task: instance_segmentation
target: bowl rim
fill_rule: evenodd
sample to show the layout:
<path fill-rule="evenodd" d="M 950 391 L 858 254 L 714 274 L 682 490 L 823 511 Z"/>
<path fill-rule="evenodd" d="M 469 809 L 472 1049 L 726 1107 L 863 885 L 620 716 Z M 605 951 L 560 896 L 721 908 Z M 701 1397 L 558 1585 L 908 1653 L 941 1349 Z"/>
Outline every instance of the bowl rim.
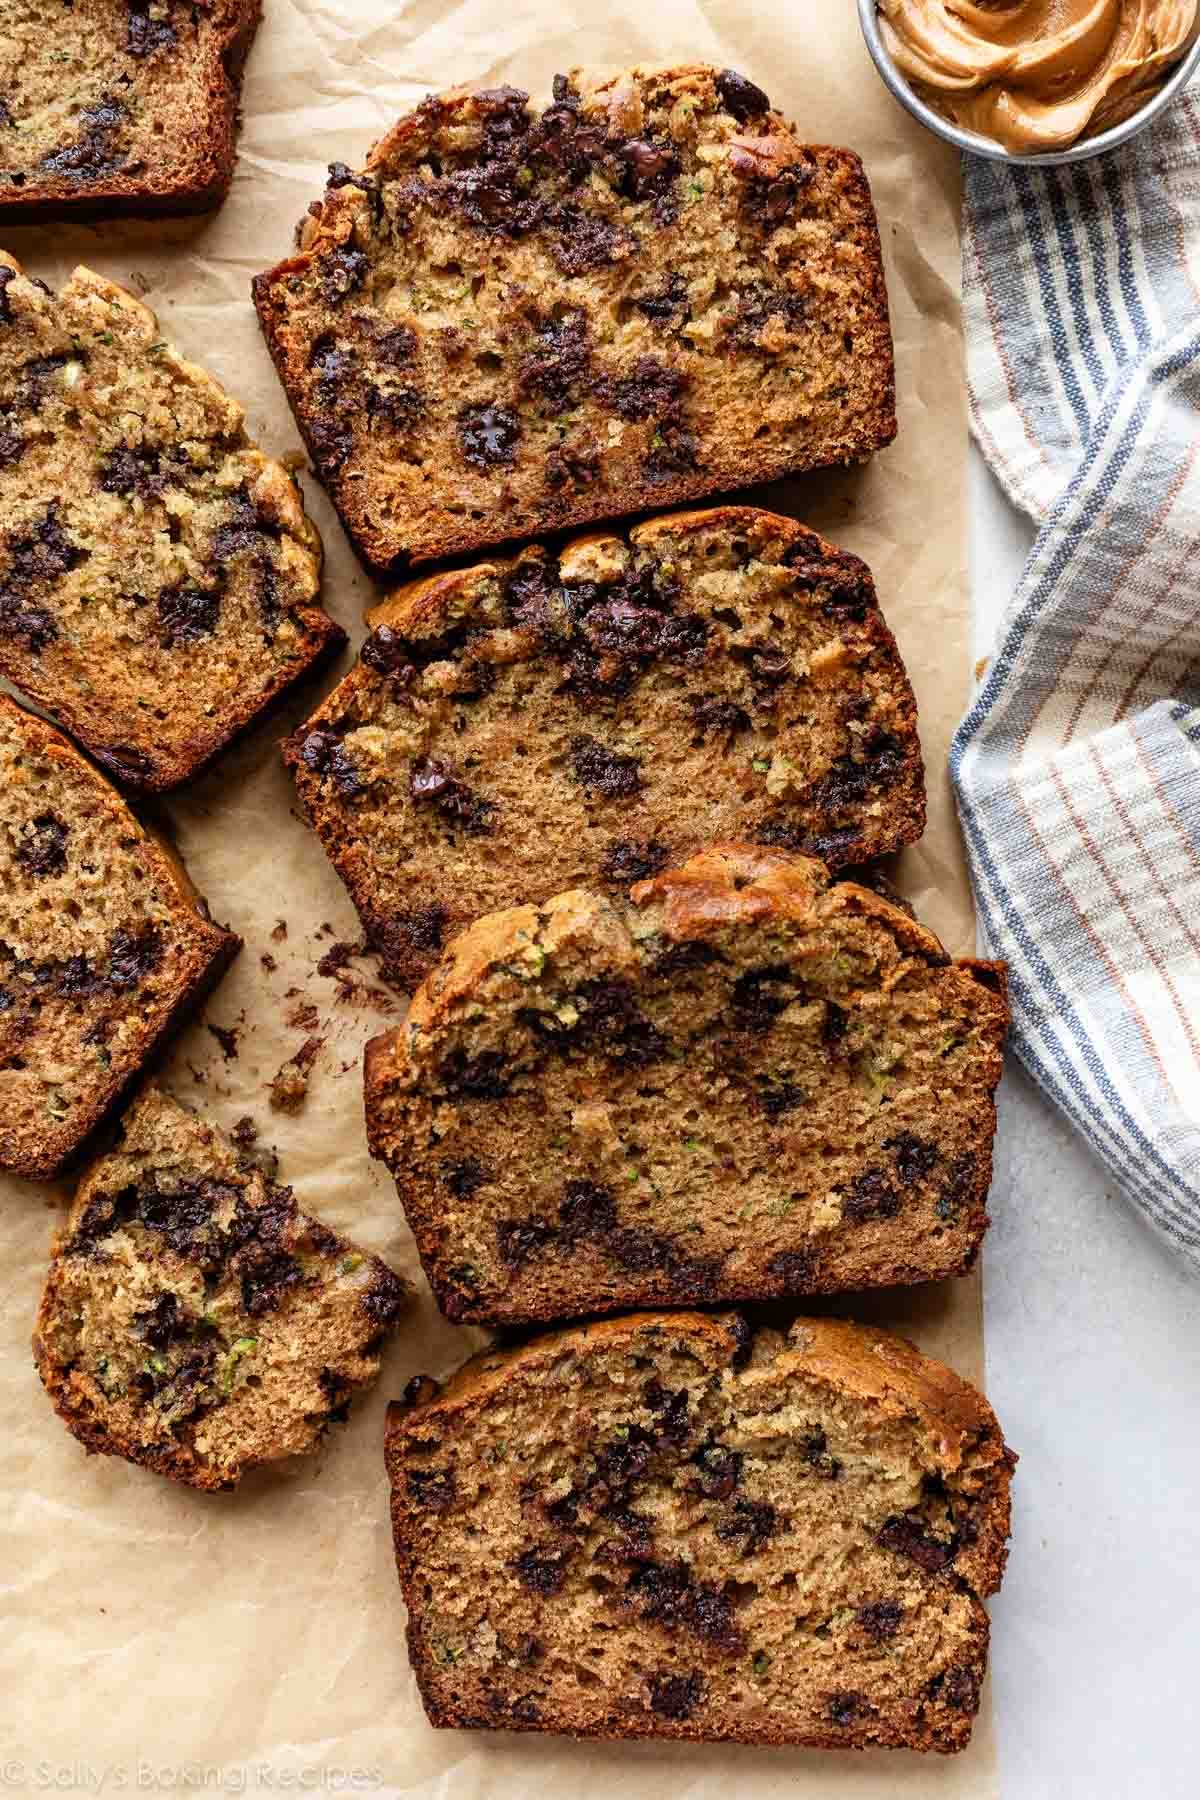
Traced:
<path fill-rule="evenodd" d="M 1060 166 L 1090 159 L 1128 142 L 1170 105 L 1200 67 L 1200 34 L 1162 85 L 1137 112 L 1102 133 L 1059 150 L 1036 152 L 1014 152 L 990 138 L 958 127 L 919 98 L 886 49 L 879 26 L 879 0 L 858 0 L 859 20 L 869 54 L 882 80 L 896 99 L 931 132 L 968 154 L 1017 167 Z"/>

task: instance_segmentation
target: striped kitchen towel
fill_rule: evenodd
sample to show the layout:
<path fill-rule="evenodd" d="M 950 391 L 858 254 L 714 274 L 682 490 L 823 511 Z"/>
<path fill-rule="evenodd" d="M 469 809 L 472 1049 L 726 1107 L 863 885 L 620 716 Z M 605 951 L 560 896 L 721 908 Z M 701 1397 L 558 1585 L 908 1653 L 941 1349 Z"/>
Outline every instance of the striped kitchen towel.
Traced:
<path fill-rule="evenodd" d="M 967 159 L 964 283 L 972 425 L 981 449 L 1013 501 L 1034 518 L 1039 532 L 973 704 L 953 743 L 952 766 L 986 948 L 1011 964 L 1014 1049 L 1032 1075 L 1084 1134 L 1126 1194 L 1171 1244 L 1200 1268 L 1200 84 L 1122 152 L 1067 168 L 1021 170 Z"/>

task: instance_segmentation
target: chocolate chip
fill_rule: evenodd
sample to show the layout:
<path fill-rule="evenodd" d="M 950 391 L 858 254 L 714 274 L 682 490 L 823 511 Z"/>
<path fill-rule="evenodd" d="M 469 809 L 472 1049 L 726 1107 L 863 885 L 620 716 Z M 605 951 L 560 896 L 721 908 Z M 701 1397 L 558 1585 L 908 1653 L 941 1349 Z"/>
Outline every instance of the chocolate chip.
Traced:
<path fill-rule="evenodd" d="M 691 711 L 694 729 L 702 736 L 708 732 L 727 737 L 749 728 L 750 722 L 749 716 L 741 706 L 730 700 L 714 694 L 689 694 L 686 698 Z"/>
<path fill-rule="evenodd" d="M 951 1165 L 948 1176 L 940 1191 L 935 1208 L 939 1217 L 948 1221 L 956 1218 L 963 1205 L 973 1200 L 979 1180 L 977 1159 L 973 1153 L 967 1152 L 958 1156 Z"/>
<path fill-rule="evenodd" d="M 830 1694 L 827 1700 L 827 1715 L 831 1722 L 842 1727 L 851 1726 L 866 1709 L 863 1694 L 852 1691 L 843 1691 Z"/>
<path fill-rule="evenodd" d="M 515 460 L 517 447 L 522 434 L 521 424 L 516 414 L 507 408 L 491 405 L 483 405 L 466 409 L 458 417 L 458 434 L 465 458 L 470 465 L 483 471 L 498 466 L 511 466 Z"/>
<path fill-rule="evenodd" d="M 841 1472 L 841 1464 L 838 1459 L 829 1454 L 826 1432 L 819 1427 L 801 1440 L 801 1449 L 805 1460 L 811 1469 L 823 1479 L 837 1480 Z"/>
<path fill-rule="evenodd" d="M 909 1132 L 903 1132 L 887 1140 L 882 1147 L 893 1151 L 900 1179 L 907 1186 L 924 1179 L 931 1171 L 938 1159 L 937 1146 Z"/>
<path fill-rule="evenodd" d="M 879 1167 L 869 1167 L 853 1179 L 842 1195 L 842 1214 L 845 1219 L 854 1223 L 862 1223 L 872 1219 L 893 1219 L 900 1211 L 901 1197 L 894 1187 L 890 1173 Z"/>
<path fill-rule="evenodd" d="M 542 1597 L 551 1597 L 560 1591 L 565 1582 L 570 1552 L 564 1548 L 554 1548 L 541 1555 L 537 1549 L 530 1549 L 523 1552 L 509 1565 L 518 1576 L 522 1584 L 530 1591 Z"/>
<path fill-rule="evenodd" d="M 740 1484 L 744 1459 L 743 1453 L 724 1445 L 709 1443 L 697 1452 L 693 1459 L 699 1470 L 698 1487 L 703 1497 L 717 1501 L 730 1499 Z"/>
<path fill-rule="evenodd" d="M 678 1446 L 684 1443 L 689 1433 L 689 1397 L 686 1387 L 669 1393 L 656 1378 L 646 1384 L 644 1391 L 645 1403 L 656 1416 L 656 1435 L 666 1442 Z"/>
<path fill-rule="evenodd" d="M 189 1336 L 194 1322 L 181 1305 L 178 1295 L 173 1292 L 164 1292 L 159 1295 L 150 1309 L 135 1312 L 133 1316 L 133 1330 L 152 1350 L 165 1351 L 174 1343 Z"/>
<path fill-rule="evenodd" d="M 104 492 L 126 496 L 136 495 L 146 502 L 160 495 L 167 478 L 162 471 L 159 451 L 149 446 L 135 450 L 127 446 L 120 446 L 108 455 L 101 468 L 100 487 Z"/>
<path fill-rule="evenodd" d="M 178 41 L 177 34 L 169 18 L 150 17 L 150 0 L 127 0 L 129 11 L 125 49 L 131 55 L 142 60 L 160 50 L 175 47 Z"/>
<path fill-rule="evenodd" d="M 857 1623 L 873 1641 L 882 1643 L 896 1636 L 905 1611 L 899 1604 L 892 1602 L 878 1602 L 862 1608 L 857 1613 Z"/>
<path fill-rule="evenodd" d="M 783 1285 L 786 1290 L 798 1292 L 810 1291 L 815 1274 L 815 1260 L 810 1250 L 781 1252 L 773 1258 L 768 1266 L 768 1273 Z"/>
<path fill-rule="evenodd" d="M 688 1565 L 681 1561 L 670 1565 L 648 1562 L 634 1569 L 626 1588 L 626 1600 L 644 1619 L 665 1629 L 691 1635 L 726 1649 L 736 1649 L 743 1644 L 742 1634 L 735 1619 L 732 1602 L 723 1591 L 709 1584 L 693 1582 Z"/>
<path fill-rule="evenodd" d="M 738 1499 L 729 1513 L 716 1524 L 716 1535 L 723 1541 L 738 1544 L 744 1557 L 755 1554 L 776 1534 L 780 1523 L 774 1506 L 765 1502 Z"/>
<path fill-rule="evenodd" d="M 745 972 L 734 981 L 729 1002 L 737 1029 L 759 1034 L 769 1029 L 775 1020 L 802 992 L 789 967 L 783 963 Z"/>
<path fill-rule="evenodd" d="M 221 607 L 221 595 L 218 589 L 203 590 L 193 586 L 163 588 L 156 603 L 161 645 L 165 648 L 171 649 L 213 634 L 218 626 Z"/>
<path fill-rule="evenodd" d="M 567 1183 L 559 1208 L 560 1233 L 568 1241 L 594 1236 L 605 1236 L 617 1227 L 617 1209 L 611 1190 L 604 1185 L 584 1180 L 573 1180 Z"/>
<path fill-rule="evenodd" d="M 571 405 L 579 393 L 589 369 L 591 355 L 587 316 L 582 312 L 569 312 L 560 317 L 535 315 L 532 320 L 533 345 L 521 360 L 518 379 L 523 391 L 543 398 L 559 411 Z"/>
<path fill-rule="evenodd" d="M 685 374 L 652 356 L 642 356 L 624 373 L 604 376 L 593 385 L 596 398 L 623 418 L 632 421 L 664 418 L 676 411 L 687 381 Z"/>
<path fill-rule="evenodd" d="M 312 772 L 332 780 L 337 791 L 345 797 L 352 797 L 363 791 L 365 785 L 356 765 L 336 732 L 318 729 L 307 733 L 301 742 L 299 754 L 303 765 Z"/>
<path fill-rule="evenodd" d="M 650 1699 L 651 1710 L 659 1716 L 674 1720 L 687 1720 L 704 1701 L 705 1689 L 701 1676 L 694 1672 L 686 1676 L 657 1676 L 651 1682 Z"/>
<path fill-rule="evenodd" d="M 165 951 L 160 929 L 152 923 L 145 923 L 134 931 L 120 929 L 113 933 L 109 948 L 109 966 L 108 981 L 112 987 L 119 989 L 135 987 L 157 968 Z"/>
<path fill-rule="evenodd" d="M 953 1562 L 957 1549 L 956 1543 L 942 1541 L 931 1536 L 924 1529 L 921 1521 L 906 1517 L 892 1516 L 876 1534 L 876 1543 L 907 1558 L 928 1574 L 938 1574 Z"/>
<path fill-rule="evenodd" d="M 447 1468 L 425 1470 L 411 1469 L 406 1471 L 406 1489 L 414 1504 L 423 1509 L 436 1512 L 448 1510 L 454 1503 L 457 1497 L 456 1479 L 453 1469 Z"/>
<path fill-rule="evenodd" d="M 607 798 L 630 798 L 642 788 L 639 757 L 613 752 L 594 738 L 581 733 L 571 740 L 572 768 L 576 781 L 591 794 Z"/>
<path fill-rule="evenodd" d="M 746 123 L 750 118 L 760 116 L 770 111 L 770 102 L 764 91 L 746 77 L 733 69 L 725 68 L 717 74 L 715 83 L 718 94 L 725 109 L 740 123 Z"/>
<path fill-rule="evenodd" d="M 928 1687 L 930 1697 L 960 1711 L 975 1713 L 979 1706 L 980 1686 L 977 1672 L 968 1666 L 960 1665 L 946 1671 L 932 1679 Z"/>
<path fill-rule="evenodd" d="M 543 1221 L 533 1219 L 517 1220 L 506 1219 L 497 1222 L 495 1230 L 498 1253 L 507 1268 L 518 1271 L 532 1257 L 542 1254 L 556 1242 L 558 1234 L 554 1228 Z"/>
<path fill-rule="evenodd" d="M 615 839 L 607 849 L 602 864 L 602 874 L 605 879 L 624 887 L 652 877 L 661 871 L 668 863 L 670 856 L 669 847 L 655 840 L 636 842 Z"/>
<path fill-rule="evenodd" d="M 446 1161 L 441 1166 L 441 1177 L 449 1190 L 457 1199 L 468 1199 L 491 1178 L 484 1165 L 476 1158 L 469 1157 L 456 1161 Z"/>
<path fill-rule="evenodd" d="M 349 294 L 363 287 L 370 268 L 370 259 L 364 251 L 343 244 L 323 256 L 320 261 L 322 293 L 326 302 L 331 307 L 339 305 Z"/>
<path fill-rule="evenodd" d="M 648 477 L 653 481 L 666 480 L 674 475 L 691 472 L 699 465 L 699 445 L 694 435 L 682 425 L 668 419 L 661 422 L 653 435 L 643 466 Z"/>
<path fill-rule="evenodd" d="M 597 215 L 573 205 L 562 205 L 554 208 L 547 221 L 554 234 L 549 243 L 550 252 L 561 271 L 569 276 L 583 275 L 613 264 L 632 248 L 632 240 L 622 229 Z"/>
<path fill-rule="evenodd" d="M 371 937 L 389 958 L 403 959 L 411 953 L 422 955 L 437 951 L 441 948 L 449 915 L 448 909 L 439 902 L 423 907 L 399 910 L 387 916 L 385 920 L 372 922 Z"/>
<path fill-rule="evenodd" d="M 471 1058 L 459 1047 L 442 1060 L 438 1073 L 441 1084 L 447 1095 L 475 1099 L 499 1099 L 506 1095 L 511 1084 L 511 1074 L 505 1057 L 499 1051 L 484 1051 Z"/>
<path fill-rule="evenodd" d="M 404 636 L 386 623 L 376 628 L 363 644 L 360 654 L 360 661 L 375 673 L 386 675 L 400 688 L 407 688 L 415 678 L 418 671 L 410 659 L 410 648 Z"/>
<path fill-rule="evenodd" d="M 66 866 L 69 828 L 59 816 L 51 812 L 44 812 L 34 817 L 29 833 L 21 837 L 15 852 L 15 860 L 33 879 L 42 879 L 61 874 Z"/>
<path fill-rule="evenodd" d="M 89 182 L 119 171 L 127 159 L 119 151 L 117 139 L 128 117 L 127 109 L 111 95 L 105 95 L 97 102 L 81 110 L 77 117 L 78 133 L 74 141 L 42 158 L 41 168 L 48 175 L 61 177 L 77 183 Z"/>
<path fill-rule="evenodd" d="M 484 835 L 493 830 L 497 808 L 493 802 L 486 800 L 455 775 L 449 763 L 439 758 L 421 758 L 412 764 L 409 779 L 410 794 L 415 804 L 433 804 L 446 819 L 460 825 L 469 835 Z"/>
<path fill-rule="evenodd" d="M 679 158 L 669 140 L 631 139 L 621 146 L 626 165 L 628 189 L 636 200 L 662 194 L 678 174 L 680 170 Z"/>
<path fill-rule="evenodd" d="M 402 1313 L 406 1298 L 406 1290 L 403 1282 L 388 1268 L 381 1266 L 376 1271 L 370 1285 L 361 1296 L 360 1303 L 369 1320 L 377 1327 L 386 1327 L 395 1323 Z"/>
<path fill-rule="evenodd" d="M 654 323 L 678 331 L 691 317 L 687 279 L 679 270 L 670 274 L 661 289 L 634 297 L 633 304 L 642 315 Z"/>
<path fill-rule="evenodd" d="M 723 325 L 723 342 L 738 350 L 767 352 L 761 341 L 762 334 L 772 319 L 781 319 L 788 334 L 795 335 L 801 331 L 807 320 L 808 302 L 805 296 L 790 288 L 757 282 L 740 291 L 735 309 L 725 315 Z"/>

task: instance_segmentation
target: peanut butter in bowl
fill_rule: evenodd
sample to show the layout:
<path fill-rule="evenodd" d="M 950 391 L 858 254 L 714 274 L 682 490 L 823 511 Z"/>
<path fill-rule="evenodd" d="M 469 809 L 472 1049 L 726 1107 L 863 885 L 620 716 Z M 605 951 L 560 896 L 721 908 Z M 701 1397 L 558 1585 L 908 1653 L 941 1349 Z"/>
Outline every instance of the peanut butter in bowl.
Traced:
<path fill-rule="evenodd" d="M 1017 154 L 1059 150 L 1103 132 L 1140 110 L 1191 46 L 1200 28 L 1200 0 L 879 0 L 880 28 L 888 53 L 922 99 L 958 127 L 988 137 Z"/>

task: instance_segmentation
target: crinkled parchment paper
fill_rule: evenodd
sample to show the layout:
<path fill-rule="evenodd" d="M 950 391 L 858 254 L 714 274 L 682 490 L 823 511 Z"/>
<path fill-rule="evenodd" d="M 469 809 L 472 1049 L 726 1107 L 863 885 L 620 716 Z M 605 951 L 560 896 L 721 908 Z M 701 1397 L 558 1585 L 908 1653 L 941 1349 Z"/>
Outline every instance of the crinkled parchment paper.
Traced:
<path fill-rule="evenodd" d="M 193 1495 L 107 1457 L 87 1458 L 53 1416 L 32 1370 L 28 1341 L 61 1191 L 6 1180 L 0 1208 L 5 1615 L 0 1783 L 17 1792 L 376 1790 L 425 1800 L 523 1800 L 531 1791 L 617 1800 L 645 1793 L 765 1800 L 777 1794 L 983 1796 L 995 1793 L 994 1758 L 986 1709 L 972 1748 L 958 1759 L 658 1746 L 582 1745 L 531 1736 L 435 1733 L 427 1728 L 408 1668 L 388 1531 L 380 1437 L 385 1403 L 416 1370 L 446 1371 L 481 1339 L 440 1322 L 423 1285 L 389 1180 L 364 1153 L 358 1057 L 363 1041 L 398 1015 L 366 961 L 326 975 L 315 966 L 336 942 L 358 936 L 351 907 L 297 813 L 276 745 L 316 697 L 310 692 L 252 736 L 166 811 L 187 862 L 216 914 L 245 936 L 245 951 L 208 1006 L 207 1021 L 237 1034 L 232 1058 L 200 1020 L 175 1047 L 166 1084 L 227 1127 L 249 1112 L 305 1205 L 416 1276 L 422 1298 L 393 1343 L 381 1383 L 311 1462 L 250 1478 L 235 1496 Z M 863 52 L 850 0 L 708 0 L 407 0 L 269 0 L 245 88 L 240 164 L 230 200 L 212 221 L 9 231 L 5 246 L 52 283 L 82 260 L 140 291 L 185 353 L 210 367 L 246 405 L 250 429 L 275 454 L 299 442 L 253 318 L 249 278 L 289 251 L 292 229 L 334 158 L 357 164 L 376 135 L 430 90 L 466 80 L 510 81 L 543 95 L 558 68 L 706 60 L 747 71 L 812 140 L 851 144 L 865 156 L 881 218 L 898 348 L 901 438 L 868 469 L 798 482 L 765 494 L 868 560 L 918 689 L 933 804 L 925 842 L 902 859 L 900 882 L 954 951 L 970 951 L 974 927 L 944 768 L 948 737 L 967 690 L 964 413 L 959 311 L 956 164 L 886 98 Z M 978 1288 L 973 1281 L 863 1302 L 857 1313 L 898 1324 L 974 1378 L 982 1365 Z M 328 546 L 327 603 L 357 640 L 373 591 L 312 479 L 305 489 Z M 269 1110 L 267 1087 L 278 1066 L 312 1036 L 322 1039 L 305 1108 L 293 1118 Z"/>

